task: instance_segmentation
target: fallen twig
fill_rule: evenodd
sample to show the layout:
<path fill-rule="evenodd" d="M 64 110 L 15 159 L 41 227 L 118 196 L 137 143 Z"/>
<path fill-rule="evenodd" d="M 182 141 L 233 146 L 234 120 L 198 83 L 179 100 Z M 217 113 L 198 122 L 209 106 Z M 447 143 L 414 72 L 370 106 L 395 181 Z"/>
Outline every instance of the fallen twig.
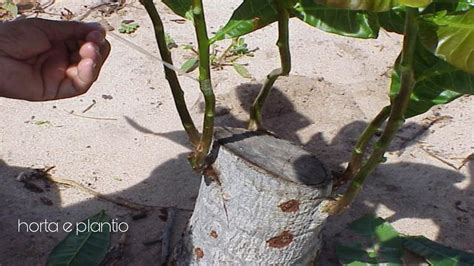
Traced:
<path fill-rule="evenodd" d="M 424 147 L 420 145 L 419 147 L 424 151 L 430 156 L 434 158 L 447 165 L 456 170 L 459 170 L 456 166 L 442 158 L 429 150 Z"/>
<path fill-rule="evenodd" d="M 91 109 L 96 103 L 96 101 L 94 100 L 92 100 L 92 104 L 90 104 L 87 108 L 82 111 L 82 113 L 85 113 Z"/>
<path fill-rule="evenodd" d="M 99 4 L 95 6 L 89 8 L 85 13 L 78 16 L 76 20 L 79 21 L 81 21 L 88 17 L 93 11 L 103 6 L 110 5 L 107 3 L 101 3 L 103 4 Z"/>
<path fill-rule="evenodd" d="M 412 142 L 416 140 L 424 134 L 431 127 L 436 123 L 446 120 L 452 119 L 452 117 L 450 116 L 437 116 L 433 118 L 426 118 L 425 120 L 429 121 L 429 122 L 422 125 L 420 129 L 416 131 L 413 135 L 407 138 L 401 137 L 402 136 L 397 136 L 398 138 L 402 140 L 398 148 L 397 156 L 398 154 L 399 158 L 404 152 L 408 145 Z"/>
<path fill-rule="evenodd" d="M 123 198 L 119 197 L 114 197 L 106 195 L 91 189 L 73 180 L 54 177 L 48 172 L 54 168 L 54 166 L 43 169 L 35 169 L 35 171 L 40 171 L 44 174 L 37 176 L 54 183 L 70 186 L 89 194 L 97 198 L 114 203 L 115 204 L 132 210 L 145 211 L 150 209 L 161 208 L 159 209 L 167 208 L 171 208 L 182 211 L 192 211 L 192 209 L 180 208 L 176 207 L 160 206 L 142 205 L 144 204 L 135 203 Z"/>
<path fill-rule="evenodd" d="M 141 210 L 139 211 L 146 209 L 151 207 L 149 206 L 143 205 L 131 202 L 126 200 L 122 198 L 116 198 L 106 195 L 102 194 L 83 185 L 73 180 L 66 179 L 50 176 L 52 175 L 46 175 L 45 178 L 50 181 L 56 183 L 71 186 L 76 188 L 82 191 L 92 195 L 95 197 L 111 202 L 123 207 L 134 210 Z"/>
<path fill-rule="evenodd" d="M 463 159 L 463 160 L 460 166 L 456 168 L 459 170 L 463 168 L 469 161 L 474 160 L 474 153 L 471 153 L 470 155 Z"/>
<path fill-rule="evenodd" d="M 68 112 L 66 109 L 65 112 L 69 113 L 71 115 L 83 118 L 97 120 L 113 121 L 117 121 L 119 119 L 114 118 L 110 118 L 94 117 L 88 116 L 76 114 L 72 111 Z"/>
<path fill-rule="evenodd" d="M 456 201 L 455 204 L 455 208 L 460 211 L 463 212 L 468 213 L 469 211 L 465 208 L 460 205 L 463 205 L 462 201 Z"/>
<path fill-rule="evenodd" d="M 31 169 L 31 171 L 26 171 L 20 172 L 16 178 L 18 181 L 24 183 L 26 188 L 34 192 L 43 192 L 44 190 L 32 182 L 32 180 L 44 180 L 55 183 L 70 186 L 89 194 L 95 197 L 135 211 L 145 212 L 151 209 L 168 209 L 172 208 L 173 210 L 186 211 L 190 212 L 194 210 L 184 208 L 164 206 L 157 206 L 145 205 L 137 203 L 132 202 L 126 199 L 119 197 L 114 197 L 103 194 L 87 187 L 73 180 L 65 179 L 57 177 L 53 177 L 49 172 L 56 167 L 52 166 L 50 167 L 46 167 L 42 169 Z"/>

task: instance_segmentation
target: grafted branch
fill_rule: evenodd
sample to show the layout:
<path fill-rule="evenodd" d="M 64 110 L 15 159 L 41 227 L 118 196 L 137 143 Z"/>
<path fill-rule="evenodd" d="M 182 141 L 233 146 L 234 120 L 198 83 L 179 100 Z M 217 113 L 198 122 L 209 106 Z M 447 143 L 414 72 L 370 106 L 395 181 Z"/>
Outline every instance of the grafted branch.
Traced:
<path fill-rule="evenodd" d="M 283 0 L 277 0 L 276 2 L 278 10 L 278 33 L 279 35 L 277 43 L 279 50 L 281 64 L 280 68 L 275 69 L 268 74 L 259 93 L 254 101 L 250 111 L 250 119 L 248 129 L 254 131 L 263 130 L 262 117 L 262 109 L 265 101 L 278 77 L 283 76 L 287 76 L 291 70 L 291 56 L 289 44 L 289 13 Z"/>
<path fill-rule="evenodd" d="M 209 45 L 210 46 L 207 30 L 202 0 L 193 0 L 192 7 L 194 26 L 198 43 L 199 61 L 199 80 L 200 88 L 205 100 L 205 106 L 203 128 L 203 132 L 199 144 L 196 149 L 195 153 L 191 155 L 190 160 L 193 167 L 197 170 L 202 169 L 205 165 L 205 159 L 209 152 L 212 143 L 214 130 L 215 102 L 215 96 L 213 90 L 211 79 Z"/>
<path fill-rule="evenodd" d="M 336 189 L 354 177 L 354 176 L 359 170 L 362 164 L 363 159 L 368 146 L 370 141 L 388 117 L 390 113 L 391 107 L 386 105 L 368 125 L 360 136 L 353 150 L 351 159 L 345 171 L 342 175 L 338 177 L 333 189 Z"/>
<path fill-rule="evenodd" d="M 200 138 L 200 134 L 196 128 L 187 108 L 184 97 L 184 93 L 182 89 L 175 71 L 163 66 L 166 78 L 169 84 L 178 113 L 183 126 L 191 142 L 195 147 L 198 145 Z M 165 32 L 161 18 L 152 0 L 140 0 L 141 3 L 145 8 L 153 24 L 155 35 L 159 50 L 162 60 L 170 64 L 173 64 L 171 54 L 166 43 Z"/>
<path fill-rule="evenodd" d="M 401 69 L 401 85 L 399 93 L 395 97 L 392 102 L 390 116 L 383 132 L 379 140 L 375 143 L 374 148 L 369 158 L 360 169 L 350 184 L 348 189 L 340 199 L 336 201 L 334 205 L 330 206 L 329 213 L 336 214 L 341 212 L 353 202 L 354 198 L 358 195 L 367 176 L 383 161 L 383 157 L 389 145 L 400 127 L 404 122 L 404 114 L 408 105 L 411 94 L 415 83 L 414 76 L 414 70 L 413 61 L 418 31 L 418 25 L 417 18 L 419 9 L 407 7 L 402 54 L 400 65 Z"/>

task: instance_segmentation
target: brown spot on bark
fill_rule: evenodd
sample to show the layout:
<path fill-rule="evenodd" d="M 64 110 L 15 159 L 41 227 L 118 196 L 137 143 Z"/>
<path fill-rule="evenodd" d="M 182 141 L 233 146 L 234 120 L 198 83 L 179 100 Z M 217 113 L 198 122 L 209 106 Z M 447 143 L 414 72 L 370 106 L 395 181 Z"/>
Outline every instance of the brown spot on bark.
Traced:
<path fill-rule="evenodd" d="M 217 232 L 214 230 L 212 230 L 209 235 L 213 238 L 215 238 L 215 240 L 218 236 Z"/>
<path fill-rule="evenodd" d="M 284 212 L 295 212 L 299 211 L 299 209 L 300 201 L 298 200 L 293 199 L 288 201 L 287 201 L 277 206 Z"/>
<path fill-rule="evenodd" d="M 283 248 L 289 245 L 293 240 L 293 234 L 287 230 L 286 230 L 281 233 L 281 234 L 270 239 L 266 241 L 269 245 L 270 247 L 277 248 Z"/>
<path fill-rule="evenodd" d="M 195 248 L 194 252 L 196 256 L 196 257 L 198 260 L 204 257 L 204 253 L 202 249 L 198 247 L 196 248 Z"/>

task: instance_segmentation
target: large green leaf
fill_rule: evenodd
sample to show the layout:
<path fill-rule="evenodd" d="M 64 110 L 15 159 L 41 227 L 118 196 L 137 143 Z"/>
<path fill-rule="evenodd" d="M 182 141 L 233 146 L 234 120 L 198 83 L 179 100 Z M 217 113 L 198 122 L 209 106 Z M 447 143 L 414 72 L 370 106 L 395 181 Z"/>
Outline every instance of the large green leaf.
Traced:
<path fill-rule="evenodd" d="M 436 266 L 469 266 L 474 265 L 474 254 L 469 253 L 451 248 L 432 241 L 422 236 L 408 236 L 404 238 L 403 246 L 408 250 L 425 258 L 431 265 Z"/>
<path fill-rule="evenodd" d="M 369 214 L 353 222 L 349 225 L 349 229 L 361 235 L 366 236 L 377 239 L 386 246 L 401 247 L 401 240 L 398 232 L 387 222 L 383 219 L 379 217 L 374 216 L 373 214 Z"/>
<path fill-rule="evenodd" d="M 108 223 L 110 219 L 103 210 L 95 215 L 77 224 L 72 224 L 71 231 L 64 240 L 60 241 L 50 254 L 47 261 L 47 265 L 56 266 L 60 265 L 63 266 L 75 265 L 79 266 L 84 265 L 100 265 L 106 254 L 109 246 L 110 238 L 110 232 L 112 229 L 106 224 L 100 229 L 98 223 Z M 85 227 L 89 224 L 88 228 Z"/>
<path fill-rule="evenodd" d="M 340 245 L 336 246 L 336 254 L 338 258 L 343 265 L 356 266 L 389 265 L 387 266 L 398 265 L 402 265 L 403 248 L 408 250 L 425 258 L 432 266 L 467 266 L 474 265 L 474 254 L 469 253 L 447 247 L 432 241 L 422 236 L 407 236 L 401 235 L 388 223 L 384 219 L 371 215 L 367 215 L 349 224 L 349 229 L 367 238 L 372 241 L 371 246 L 359 244 L 348 246 L 344 246 Z"/>
<path fill-rule="evenodd" d="M 338 245 L 340 246 L 336 246 L 336 255 L 339 260 L 343 265 L 352 266 L 373 266 L 378 265 L 395 266 L 402 265 L 401 256 L 398 255 L 382 253 L 378 252 L 378 253 L 373 250 L 367 250 L 361 247 L 357 247 Z"/>
<path fill-rule="evenodd" d="M 433 2 L 427 7 L 423 9 L 420 15 L 421 20 L 423 23 L 423 18 L 427 16 L 432 16 L 432 14 L 442 11 L 451 12 L 465 11 L 474 6 L 474 0 L 433 0 Z M 394 33 L 404 34 L 405 15 L 406 7 L 395 7 L 389 11 L 381 12 L 377 13 L 381 27 L 390 32 L 396 32 Z M 434 36 L 437 34 L 434 32 L 429 33 Z"/>
<path fill-rule="evenodd" d="M 404 34 L 405 16 L 405 8 L 403 7 L 398 7 L 400 8 L 395 8 L 391 10 L 384 12 L 377 13 L 377 14 L 379 21 L 381 27 L 390 32 L 394 32 L 400 34 Z"/>
<path fill-rule="evenodd" d="M 375 15 L 367 12 L 332 8 L 317 4 L 312 0 L 299 0 L 292 10 L 292 14 L 308 24 L 326 32 L 333 33 L 345 36 L 363 38 L 377 38 L 378 34 L 379 26 Z"/>
<path fill-rule="evenodd" d="M 192 0 L 162 0 L 162 2 L 170 8 L 176 14 L 182 17 L 186 18 L 190 20 L 193 20 L 192 9 Z"/>
<path fill-rule="evenodd" d="M 432 16 L 423 17 L 424 23 L 420 23 L 420 35 L 425 46 L 429 49 L 433 51 L 435 55 L 446 61 L 452 65 L 457 67 L 467 72 L 474 74 L 474 9 L 470 9 L 469 11 L 454 15 L 450 15 L 445 12 L 439 12 Z"/>
<path fill-rule="evenodd" d="M 370 247 L 346 246 L 337 246 L 336 251 L 338 259 L 345 265 L 355 266 L 364 265 L 378 265 L 382 264 L 387 265 L 402 265 L 402 239 L 398 232 L 388 223 L 383 219 L 370 214 L 363 217 L 353 222 L 349 225 L 349 229 L 371 240 Z"/>
<path fill-rule="evenodd" d="M 464 94 L 474 94 L 474 75 L 465 72 L 445 62 L 432 54 L 419 44 L 416 49 L 414 60 L 415 76 L 415 84 L 405 116 L 407 118 L 421 114 L 427 111 L 433 106 L 440 104 L 446 104 Z M 395 70 L 392 75 L 392 81 L 391 85 L 390 96 L 393 97 L 397 94 L 400 88 L 400 67 L 397 62 L 395 66 Z"/>
<path fill-rule="evenodd" d="M 211 38 L 210 42 L 212 43 L 219 40 L 238 37 L 249 33 L 277 21 L 278 15 L 277 9 L 272 0 L 245 0 L 234 12 L 230 19 L 224 27 L 218 30 L 215 36 Z"/>
<path fill-rule="evenodd" d="M 366 10 L 370 11 L 379 12 L 387 11 L 395 7 L 403 6 L 416 7 L 425 7 L 429 5 L 433 0 L 314 0 L 316 3 L 338 8 L 348 9 L 355 10 Z"/>
<path fill-rule="evenodd" d="M 421 14 L 430 14 L 445 10 L 448 11 L 456 11 L 457 8 L 460 1 L 458 0 L 433 0 L 433 3 L 424 9 L 423 9 Z"/>

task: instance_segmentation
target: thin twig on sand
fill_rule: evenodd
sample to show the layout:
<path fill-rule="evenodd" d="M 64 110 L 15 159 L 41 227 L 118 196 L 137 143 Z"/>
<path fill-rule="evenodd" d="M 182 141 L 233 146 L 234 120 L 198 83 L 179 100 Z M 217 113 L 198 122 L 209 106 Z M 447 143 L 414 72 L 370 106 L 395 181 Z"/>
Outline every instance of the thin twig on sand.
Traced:
<path fill-rule="evenodd" d="M 83 118 L 97 120 L 113 121 L 117 121 L 119 119 L 114 118 L 110 118 L 96 117 L 87 116 L 78 114 L 76 114 L 72 111 L 68 112 L 67 110 L 64 111 L 71 115 Z"/>
<path fill-rule="evenodd" d="M 87 187 L 73 180 L 56 177 L 52 176 L 49 172 L 54 168 L 54 166 L 43 169 L 35 169 L 43 172 L 43 175 L 40 175 L 40 177 L 54 183 L 70 186 L 89 194 L 95 197 L 115 204 L 129 209 L 137 211 L 145 211 L 150 209 L 161 208 L 161 209 L 166 208 L 172 208 L 165 206 L 153 206 L 136 203 L 130 201 L 120 197 L 114 197 L 103 194 Z M 193 211 L 190 209 L 171 207 L 176 210 L 185 211 Z"/>
<path fill-rule="evenodd" d="M 430 156 L 447 165 L 456 170 L 460 170 L 456 166 L 444 159 L 433 152 L 427 149 L 421 145 L 419 147 Z"/>

